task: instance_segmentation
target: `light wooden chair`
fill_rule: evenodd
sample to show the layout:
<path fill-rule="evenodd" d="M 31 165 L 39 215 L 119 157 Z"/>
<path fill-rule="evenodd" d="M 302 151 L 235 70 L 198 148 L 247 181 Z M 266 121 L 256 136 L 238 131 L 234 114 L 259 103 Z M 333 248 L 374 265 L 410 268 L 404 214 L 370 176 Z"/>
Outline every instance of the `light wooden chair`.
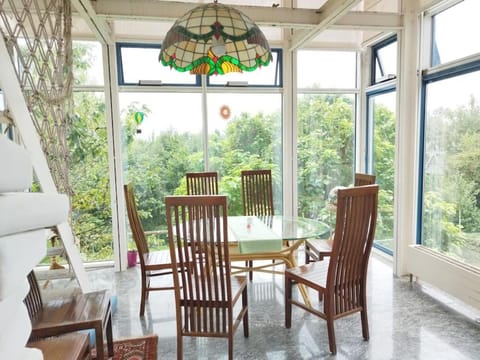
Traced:
<path fill-rule="evenodd" d="M 41 339 L 65 334 L 81 330 L 95 329 L 95 339 L 98 359 L 104 359 L 104 339 L 106 339 L 108 356 L 113 356 L 112 316 L 111 315 L 111 297 L 109 291 L 105 290 L 76 295 L 69 297 L 64 297 L 43 303 L 39 286 L 33 269 L 27 276 L 30 287 L 29 292 L 24 300 L 31 322 L 32 327 L 30 341 L 37 341 Z"/>
<path fill-rule="evenodd" d="M 245 170 L 241 172 L 241 185 L 242 195 L 243 215 L 248 216 L 252 216 L 269 217 L 274 215 L 272 177 L 271 170 Z M 246 266 L 251 269 L 253 265 L 253 261 L 247 261 Z M 253 281 L 253 272 L 249 270 L 249 279 Z"/>
<path fill-rule="evenodd" d="M 186 179 L 187 195 L 218 195 L 218 172 L 190 172 L 186 174 Z"/>
<path fill-rule="evenodd" d="M 183 359 L 183 336 L 202 337 L 214 337 L 227 338 L 229 359 L 233 359 L 233 340 L 234 334 L 239 325 L 243 321 L 244 336 L 248 338 L 248 312 L 247 281 L 245 276 L 231 276 L 231 268 L 229 254 L 227 215 L 227 203 L 226 196 L 217 195 L 201 196 L 169 196 L 165 198 L 170 249 L 173 266 L 173 273 L 175 288 L 175 293 L 177 332 L 177 359 Z M 239 299 L 241 299 L 241 307 L 234 307 Z"/>
<path fill-rule="evenodd" d="M 332 247 L 332 239 L 308 239 L 305 243 L 305 263 L 309 263 L 312 261 L 321 261 L 326 257 L 331 255 Z M 355 173 L 354 182 L 354 186 L 362 186 L 375 184 L 376 177 L 373 175 L 361 173 Z"/>
<path fill-rule="evenodd" d="M 350 315 L 356 312 L 361 312 L 362 334 L 365 340 L 369 339 L 367 312 L 366 287 L 368 262 L 374 238 L 377 215 L 378 193 L 378 185 L 370 185 L 343 189 L 338 191 L 337 206 L 337 218 L 332 252 L 328 260 L 316 262 L 285 270 L 285 327 L 290 329 L 292 320 L 292 305 L 295 305 L 327 321 L 330 352 L 336 354 L 336 344 L 334 328 L 334 320 Z M 319 297 L 323 299 L 323 310 L 309 306 L 292 298 L 292 287 L 294 283 L 303 285 L 318 291 Z"/>
<path fill-rule="evenodd" d="M 128 217 L 133 239 L 134 239 L 140 260 L 141 274 L 141 289 L 140 316 L 143 316 L 145 311 L 145 303 L 150 291 L 172 290 L 174 286 L 168 286 L 156 287 L 150 285 L 150 280 L 155 277 L 168 275 L 172 274 L 172 265 L 170 259 L 170 250 L 150 251 L 145 233 L 138 213 L 132 184 L 126 184 L 124 187 L 124 192 Z"/>

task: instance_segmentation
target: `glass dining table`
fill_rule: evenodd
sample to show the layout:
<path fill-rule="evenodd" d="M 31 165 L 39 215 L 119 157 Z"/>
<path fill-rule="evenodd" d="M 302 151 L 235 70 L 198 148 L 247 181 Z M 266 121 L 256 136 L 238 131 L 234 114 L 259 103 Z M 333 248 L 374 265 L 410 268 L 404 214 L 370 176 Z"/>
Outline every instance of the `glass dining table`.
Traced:
<path fill-rule="evenodd" d="M 269 263 L 263 262 L 256 266 L 249 267 L 232 264 L 233 273 L 252 271 L 275 273 L 285 273 L 274 269 L 277 265 L 284 264 L 288 268 L 297 266 L 296 252 L 306 239 L 323 236 L 331 230 L 328 225 L 322 222 L 306 218 L 276 215 L 263 217 L 245 216 L 229 216 L 228 221 L 230 249 L 230 262 L 270 260 Z M 306 305 L 310 305 L 310 299 L 305 288 L 301 285 L 299 289 Z M 270 261 L 275 259 L 275 264 Z"/>

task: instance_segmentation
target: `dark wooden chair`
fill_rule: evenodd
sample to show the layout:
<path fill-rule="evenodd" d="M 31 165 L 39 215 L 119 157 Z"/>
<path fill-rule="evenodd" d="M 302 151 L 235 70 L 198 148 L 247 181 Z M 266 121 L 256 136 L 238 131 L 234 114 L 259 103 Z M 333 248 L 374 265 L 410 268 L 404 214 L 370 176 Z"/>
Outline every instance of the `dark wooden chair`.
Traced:
<path fill-rule="evenodd" d="M 124 192 L 128 217 L 133 238 L 135 242 L 139 257 L 141 270 L 141 289 L 140 316 L 144 316 L 145 308 L 145 303 L 148 298 L 150 291 L 173 290 L 173 286 L 154 287 L 150 285 L 150 280 L 155 277 L 173 274 L 172 273 L 169 250 L 154 251 L 150 251 L 145 233 L 138 213 L 132 184 L 126 184 L 124 187 Z"/>
<path fill-rule="evenodd" d="M 336 354 L 336 344 L 334 328 L 334 320 L 350 315 L 356 312 L 361 312 L 362 334 L 365 340 L 369 339 L 366 292 L 367 270 L 369 258 L 374 238 L 377 214 L 378 194 L 378 185 L 370 185 L 343 189 L 338 191 L 336 225 L 332 252 L 328 260 L 316 262 L 285 270 L 285 328 L 291 328 L 292 305 L 296 305 L 313 314 L 327 321 L 330 352 Z M 302 284 L 319 292 L 319 297 L 323 299 L 323 310 L 308 306 L 292 298 L 292 287 L 293 283 Z"/>
<path fill-rule="evenodd" d="M 242 195 L 243 215 L 248 216 L 253 216 L 268 217 L 274 215 L 273 192 L 272 183 L 272 177 L 271 170 L 245 170 L 241 172 L 241 187 Z M 253 265 L 253 261 L 247 261 L 246 266 L 251 269 Z M 253 272 L 249 270 L 249 279 L 253 280 Z"/>
<path fill-rule="evenodd" d="M 376 179 L 375 175 L 368 174 L 362 173 L 355 173 L 354 180 L 354 186 L 363 186 L 368 185 L 375 184 Z"/>
<path fill-rule="evenodd" d="M 44 360 L 91 360 L 90 354 L 89 337 L 88 333 L 83 333 L 77 332 L 64 335 L 47 338 L 27 343 L 27 347 L 39 349 L 42 352 Z"/>
<path fill-rule="evenodd" d="M 165 197 L 169 241 L 174 274 L 177 332 L 177 359 L 183 359 L 183 336 L 202 337 L 216 337 L 228 339 L 228 347 L 229 359 L 233 359 L 233 341 L 234 333 L 243 320 L 244 337 L 248 337 L 248 313 L 247 282 L 245 276 L 231 276 L 231 268 L 229 254 L 227 219 L 227 203 L 226 196 L 217 195 L 201 196 L 169 196 Z M 236 306 L 237 301 L 241 298 L 241 306 Z"/>
<path fill-rule="evenodd" d="M 187 195 L 218 195 L 218 172 L 191 172 L 186 174 L 186 179 Z"/>
<path fill-rule="evenodd" d="M 241 172 L 241 189 L 242 193 L 243 215 L 248 216 L 273 216 L 274 214 L 273 194 L 272 183 L 272 177 L 271 170 L 245 170 Z"/>
<path fill-rule="evenodd" d="M 104 339 L 106 337 L 108 357 L 113 356 L 112 320 L 111 313 L 111 296 L 108 290 L 99 291 L 76 295 L 69 297 L 64 297 L 43 303 L 37 280 L 33 270 L 27 276 L 30 287 L 29 292 L 24 300 L 31 321 L 32 327 L 30 341 L 35 341 L 44 338 L 61 335 L 81 330 L 95 329 L 96 348 L 99 359 L 104 359 Z"/>
<path fill-rule="evenodd" d="M 323 239 L 320 238 L 316 239 L 308 239 L 305 243 L 305 263 L 309 263 L 312 261 L 321 261 L 326 257 L 331 255 L 332 247 L 332 239 Z M 354 182 L 354 186 L 362 186 L 375 184 L 376 177 L 373 175 L 361 173 L 355 173 Z"/>

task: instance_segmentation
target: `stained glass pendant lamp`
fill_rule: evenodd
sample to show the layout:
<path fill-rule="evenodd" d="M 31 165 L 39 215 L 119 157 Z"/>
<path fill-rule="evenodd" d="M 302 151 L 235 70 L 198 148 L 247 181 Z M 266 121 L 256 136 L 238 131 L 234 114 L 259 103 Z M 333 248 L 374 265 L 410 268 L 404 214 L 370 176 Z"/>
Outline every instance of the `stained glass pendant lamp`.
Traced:
<path fill-rule="evenodd" d="M 269 45 L 264 35 L 257 25 L 243 13 L 229 6 L 219 4 L 216 0 L 212 3 L 204 4 L 194 8 L 178 19 L 167 33 L 162 45 L 159 60 L 163 65 L 168 66 L 180 72 L 188 71 L 192 74 L 204 74 L 208 75 L 235 72 L 252 71 L 271 62 L 272 56 Z"/>

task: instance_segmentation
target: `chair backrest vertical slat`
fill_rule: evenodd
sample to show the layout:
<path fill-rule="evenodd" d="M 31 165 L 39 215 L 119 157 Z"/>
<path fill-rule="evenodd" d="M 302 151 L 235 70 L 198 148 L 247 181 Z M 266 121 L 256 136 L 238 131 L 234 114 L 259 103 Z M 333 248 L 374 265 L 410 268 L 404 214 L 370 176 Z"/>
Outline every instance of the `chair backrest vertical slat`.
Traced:
<path fill-rule="evenodd" d="M 187 195 L 218 195 L 218 172 L 191 172 L 186 174 L 186 179 Z"/>
<path fill-rule="evenodd" d="M 271 170 L 244 170 L 241 174 L 242 199 L 243 203 L 243 214 L 247 216 L 273 216 L 274 214 L 272 179 Z"/>
<path fill-rule="evenodd" d="M 227 337 L 227 332 L 232 326 L 232 317 L 231 272 L 228 249 L 227 208 L 226 196 L 216 195 L 191 195 L 189 196 L 167 196 L 165 199 L 169 242 L 173 268 L 177 314 L 177 327 L 183 335 L 192 336 L 210 336 Z M 178 328 L 183 323 L 182 329 Z"/>
<path fill-rule="evenodd" d="M 333 246 L 329 266 L 327 284 L 328 289 L 325 306 L 333 306 L 336 315 L 357 310 L 361 305 L 362 296 L 361 292 L 365 287 L 369 258 L 374 238 L 377 214 L 378 196 L 378 185 L 369 185 L 338 190 L 336 224 Z"/>
<path fill-rule="evenodd" d="M 30 288 L 28 293 L 24 300 L 24 304 L 26 305 L 30 319 L 33 319 L 40 309 L 41 310 L 43 308 L 43 304 L 40 289 L 33 269 L 27 276 L 28 281 Z"/>

